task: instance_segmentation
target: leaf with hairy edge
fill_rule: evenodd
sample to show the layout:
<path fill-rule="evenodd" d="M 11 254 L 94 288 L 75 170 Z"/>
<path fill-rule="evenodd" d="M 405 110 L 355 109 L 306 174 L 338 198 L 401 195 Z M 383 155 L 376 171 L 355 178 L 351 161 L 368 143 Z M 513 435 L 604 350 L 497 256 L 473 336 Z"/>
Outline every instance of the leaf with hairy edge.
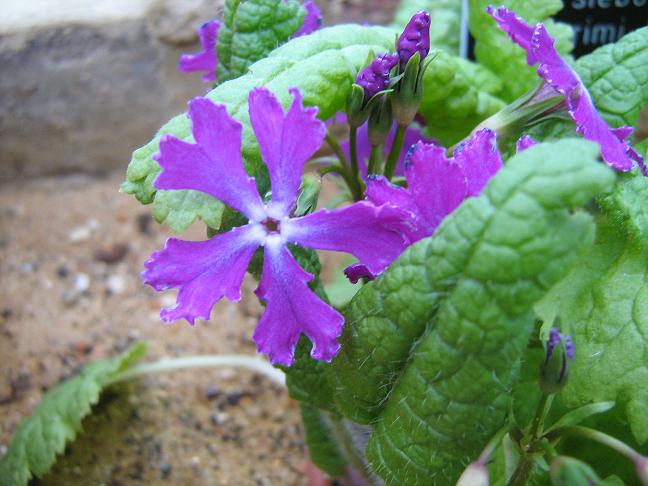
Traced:
<path fill-rule="evenodd" d="M 428 54 L 434 58 L 425 73 L 423 80 L 424 86 L 423 95 L 419 109 L 427 123 L 426 134 L 445 145 L 451 145 L 459 141 L 471 132 L 479 122 L 503 108 L 505 103 L 493 94 L 501 91 L 501 81 L 484 67 L 438 51 Z"/>
<path fill-rule="evenodd" d="M 565 404 L 572 407 L 600 401 L 616 401 L 619 408 L 624 411 L 636 440 L 641 444 L 648 440 L 648 322 L 648 250 L 629 239 L 624 241 L 623 226 L 604 221 L 600 224 L 596 247 L 582 257 L 581 263 L 538 304 L 536 310 L 541 318 L 551 322 L 557 315 L 570 328 L 576 348 L 576 359 L 570 371 L 570 380 L 562 395 Z"/>
<path fill-rule="evenodd" d="M 41 402 L 34 410 L 31 417 L 24 419 L 14 433 L 6 453 L 0 460 L 0 483 L 13 486 L 25 485 L 34 477 L 40 477 L 47 472 L 55 461 L 56 456 L 64 451 L 66 442 L 74 439 L 81 426 L 82 419 L 90 413 L 92 405 L 97 403 L 103 388 L 114 378 L 142 358 L 146 351 L 146 343 L 137 343 L 123 354 L 112 359 L 94 362 L 85 366 L 78 375 L 66 380 L 45 394 Z"/>
<path fill-rule="evenodd" d="M 575 66 L 580 77 L 587 87 L 596 103 L 598 110 L 608 123 L 614 126 L 628 125 L 636 127 L 641 109 L 648 104 L 648 26 L 628 34 L 615 43 L 602 46 L 591 53 L 578 59 Z"/>
<path fill-rule="evenodd" d="M 333 435 L 330 425 L 325 413 L 301 401 L 300 405 L 301 413 L 305 431 L 306 441 L 310 457 L 313 463 L 321 469 L 332 476 L 342 476 L 346 473 L 347 462 L 344 458 Z"/>
<path fill-rule="evenodd" d="M 432 47 L 442 50 L 450 54 L 459 55 L 461 14 L 462 8 L 462 0 L 401 0 L 394 19 L 393 26 L 400 31 L 404 28 L 414 13 L 423 10 L 429 11 L 432 21 L 430 27 L 430 43 Z"/>
<path fill-rule="evenodd" d="M 560 53 L 566 54 L 573 48 L 571 28 L 567 25 L 553 22 L 548 18 L 562 9 L 564 3 L 560 0 L 508 0 L 497 2 L 490 0 L 469 0 L 470 12 L 469 27 L 472 35 L 475 39 L 475 56 L 478 62 L 499 75 L 503 83 L 503 90 L 499 94 L 505 101 L 510 102 L 526 92 L 538 81 L 535 68 L 527 65 L 525 53 L 522 48 L 513 43 L 504 32 L 499 29 L 493 19 L 487 14 L 486 9 L 489 5 L 504 6 L 514 11 L 528 23 L 533 24 L 543 20 L 549 31 L 557 40 L 557 47 Z"/>
<path fill-rule="evenodd" d="M 223 203 L 208 195 L 197 191 L 189 190 L 183 190 L 181 191 L 159 191 L 155 198 L 153 206 L 153 215 L 156 221 L 160 223 L 167 223 L 173 232 L 178 233 L 184 232 L 196 219 L 201 219 L 209 228 L 220 228 L 223 212 L 225 207 Z"/>
<path fill-rule="evenodd" d="M 246 73 L 249 66 L 265 56 L 279 45 L 285 43 L 302 25 L 306 12 L 298 0 L 226 0 L 224 8 L 223 21 L 219 32 L 217 48 L 218 58 L 217 77 L 220 83 L 237 77 Z"/>
<path fill-rule="evenodd" d="M 339 411 L 353 420 L 363 423 L 374 422 L 374 431 L 367 450 L 369 460 L 384 479 L 403 484 L 424 484 L 435 476 L 441 481 L 455 480 L 463 468 L 503 422 L 521 356 L 533 326 L 532 305 L 563 276 L 580 252 L 593 241 L 594 227 L 588 214 L 568 211 L 583 204 L 612 185 L 615 175 L 597 160 L 597 146 L 587 141 L 567 140 L 543 144 L 516 155 L 490 183 L 481 197 L 467 200 L 441 226 L 435 235 L 412 246 L 377 280 L 361 289 L 348 308 L 340 355 L 335 358 L 330 375 Z"/>

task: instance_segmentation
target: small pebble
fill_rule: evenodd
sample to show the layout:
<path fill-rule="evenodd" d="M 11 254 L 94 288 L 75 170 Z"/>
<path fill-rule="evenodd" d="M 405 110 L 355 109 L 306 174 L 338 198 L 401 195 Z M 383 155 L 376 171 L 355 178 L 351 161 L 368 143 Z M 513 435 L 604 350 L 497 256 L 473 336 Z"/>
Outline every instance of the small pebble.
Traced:
<path fill-rule="evenodd" d="M 125 257 L 129 250 L 128 244 L 124 243 L 114 243 L 95 250 L 94 255 L 95 260 L 103 262 L 108 264 L 112 264 L 116 263 L 120 261 Z"/>
<path fill-rule="evenodd" d="M 216 398 L 221 395 L 221 391 L 217 386 L 213 385 L 208 385 L 204 390 L 204 397 L 208 400 L 212 400 Z"/>
<path fill-rule="evenodd" d="M 82 242 L 88 240 L 90 237 L 100 226 L 97 220 L 93 219 L 89 219 L 84 225 L 73 228 L 68 234 L 68 238 L 70 242 L 75 243 Z"/>
<path fill-rule="evenodd" d="M 70 271 L 67 266 L 63 265 L 62 265 L 57 268 L 57 274 L 59 278 L 64 279 L 68 277 L 70 272 Z"/>
<path fill-rule="evenodd" d="M 109 295 L 118 295 L 123 294 L 126 289 L 126 283 L 124 278 L 118 275 L 110 275 L 106 281 L 106 285 L 107 291 Z"/>
<path fill-rule="evenodd" d="M 161 474 L 163 478 L 168 478 L 170 475 L 172 471 L 172 465 L 168 463 L 164 462 L 165 463 L 160 464 L 159 469 Z"/>
<path fill-rule="evenodd" d="M 146 213 L 142 213 L 138 215 L 136 219 L 136 223 L 137 227 L 141 234 L 148 235 L 152 233 L 151 229 L 151 225 L 153 221 L 151 216 L 148 212 Z"/>

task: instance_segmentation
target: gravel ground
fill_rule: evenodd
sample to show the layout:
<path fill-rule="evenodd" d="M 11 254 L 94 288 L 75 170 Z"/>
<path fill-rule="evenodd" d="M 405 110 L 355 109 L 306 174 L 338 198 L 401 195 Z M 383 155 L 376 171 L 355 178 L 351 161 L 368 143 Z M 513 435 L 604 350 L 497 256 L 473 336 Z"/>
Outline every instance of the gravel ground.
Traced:
<path fill-rule="evenodd" d="M 159 307 L 174 302 L 173 292 L 159 294 L 141 284 L 138 275 L 147 256 L 162 245 L 169 232 L 151 221 L 148 210 L 131 198 L 117 192 L 122 173 L 103 179 L 73 177 L 46 179 L 0 187 L 0 308 L 0 449 L 4 449 L 19 421 L 32 410 L 46 390 L 77 371 L 86 362 L 115 355 L 137 339 L 151 343 L 147 361 L 167 356 L 215 353 L 254 353 L 252 333 L 261 309 L 255 298 L 249 295 L 255 283 L 247 280 L 242 304 L 218 303 L 209 322 L 201 321 L 193 328 L 181 322 L 166 326 L 158 318 Z M 290 485 L 305 484 L 303 472 L 305 453 L 298 408 L 283 389 L 266 378 L 251 372 L 228 369 L 198 369 L 142 378 L 107 391 L 93 416 L 84 422 L 84 431 L 40 484 L 53 485 L 99 484 L 113 485 L 132 484 L 213 484 Z M 192 238 L 203 239 L 203 229 L 198 224 L 189 231 Z"/>

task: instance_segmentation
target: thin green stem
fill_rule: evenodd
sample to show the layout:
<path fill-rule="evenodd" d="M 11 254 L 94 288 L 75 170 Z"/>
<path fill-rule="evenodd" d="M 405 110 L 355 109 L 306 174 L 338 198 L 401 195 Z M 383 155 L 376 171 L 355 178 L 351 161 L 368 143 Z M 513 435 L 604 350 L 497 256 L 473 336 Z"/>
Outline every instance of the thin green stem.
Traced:
<path fill-rule="evenodd" d="M 498 431 L 491 439 L 481 453 L 476 462 L 483 465 L 487 465 L 490 457 L 502 440 L 506 434 L 510 429 L 510 425 L 508 424 Z"/>
<path fill-rule="evenodd" d="M 389 180 L 393 177 L 398 160 L 402 149 L 406 127 L 398 125 L 397 129 L 391 149 L 386 162 L 384 174 Z"/>
<path fill-rule="evenodd" d="M 107 383 L 108 385 L 132 379 L 143 375 L 167 372 L 176 370 L 203 367 L 235 367 L 244 368 L 261 374 L 271 379 L 282 386 L 285 385 L 285 378 L 283 372 L 275 368 L 267 362 L 259 358 L 253 356 L 239 355 L 199 355 L 179 358 L 164 358 L 158 361 L 151 363 L 147 363 L 136 366 L 114 377 Z"/>
<path fill-rule="evenodd" d="M 349 189 L 354 200 L 359 202 L 362 198 L 362 189 L 359 182 L 358 177 L 353 175 L 352 163 L 350 163 L 340 146 L 337 140 L 327 132 L 325 136 L 325 139 L 333 151 L 339 159 L 341 163 L 342 171 L 338 171 L 345 181 Z"/>
<path fill-rule="evenodd" d="M 338 420 L 331 417 L 332 430 L 337 442 L 342 446 L 347 458 L 355 470 L 361 475 L 368 485 L 370 485 L 374 483 L 367 470 L 363 459 L 356 447 L 353 439 L 344 425 L 341 420 Z"/>
<path fill-rule="evenodd" d="M 325 139 L 342 164 L 342 165 L 347 167 L 349 166 L 349 162 L 346 156 L 340 146 L 336 138 L 331 135 L 327 132 L 325 136 Z"/>
<path fill-rule="evenodd" d="M 533 442 L 541 434 L 544 421 L 545 417 L 553 399 L 553 395 L 549 395 L 543 393 L 536 409 L 535 416 L 534 416 L 530 430 L 530 438 L 529 443 Z"/>
<path fill-rule="evenodd" d="M 353 187 L 350 188 L 355 200 L 358 201 L 362 199 L 362 189 L 360 183 L 360 177 L 357 153 L 357 131 L 358 127 L 350 126 L 349 133 L 350 173 L 353 183 Z"/>
<path fill-rule="evenodd" d="M 542 431 L 545 417 L 553 399 L 553 395 L 548 395 L 543 393 L 537 406 L 535 414 L 532 421 L 529 433 L 529 439 L 526 447 L 522 449 L 522 456 L 515 470 L 508 483 L 508 486 L 522 486 L 526 484 L 533 467 L 534 459 L 529 456 L 529 450 L 533 445 Z"/>
<path fill-rule="evenodd" d="M 371 150 L 369 163 L 368 168 L 368 174 L 378 174 L 381 168 L 382 164 L 382 159 L 383 145 L 377 146 L 372 146 Z"/>
<path fill-rule="evenodd" d="M 614 450 L 635 462 L 642 457 L 640 453 L 622 441 L 600 431 L 581 426 L 567 426 L 554 430 L 551 435 L 558 433 L 561 435 L 566 434 L 571 434 L 580 436 L 600 443 Z"/>

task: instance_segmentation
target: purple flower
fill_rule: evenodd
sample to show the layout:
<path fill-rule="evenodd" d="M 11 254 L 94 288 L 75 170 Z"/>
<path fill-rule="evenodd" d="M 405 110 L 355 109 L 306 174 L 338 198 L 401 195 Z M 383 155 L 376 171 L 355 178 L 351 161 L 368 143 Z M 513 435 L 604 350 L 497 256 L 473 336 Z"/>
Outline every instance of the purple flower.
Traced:
<path fill-rule="evenodd" d="M 410 244 L 433 234 L 444 218 L 460 205 L 462 201 L 468 197 L 479 195 L 489 180 L 502 166 L 501 158 L 496 146 L 496 133 L 488 129 L 481 129 L 469 139 L 458 146 L 452 159 L 446 157 L 444 148 L 435 144 L 427 144 L 420 141 L 411 148 L 405 170 L 405 175 L 408 185 L 407 189 L 393 185 L 384 176 L 374 175 L 368 177 L 366 193 L 367 200 L 376 205 L 394 205 L 405 213 L 408 226 L 404 232 Z M 347 268 L 345 272 L 348 278 L 354 283 L 361 277 L 373 278 L 374 276 L 369 268 L 361 263 Z"/>
<path fill-rule="evenodd" d="M 401 69 L 404 69 L 411 57 L 417 52 L 419 52 L 421 60 L 425 58 L 429 52 L 430 46 L 430 36 L 429 32 L 430 24 L 430 14 L 426 11 L 420 11 L 414 14 L 406 26 L 398 40 L 397 47 L 398 55 L 400 59 Z"/>
<path fill-rule="evenodd" d="M 202 50 L 194 54 L 182 54 L 179 60 L 179 72 L 188 73 L 198 71 L 206 71 L 202 77 L 203 81 L 209 82 L 217 80 L 216 71 L 218 60 L 216 50 L 216 45 L 220 22 L 216 20 L 211 20 L 203 24 L 198 30 L 198 34 Z"/>
<path fill-rule="evenodd" d="M 182 54 L 179 60 L 179 71 L 185 73 L 200 71 L 206 71 L 202 77 L 203 81 L 208 82 L 216 81 L 217 77 L 216 71 L 218 63 L 218 58 L 216 48 L 218 34 L 221 23 L 214 19 L 203 24 L 197 31 L 202 50 L 194 54 Z M 303 4 L 306 12 L 302 25 L 290 38 L 294 38 L 310 34 L 319 28 L 321 24 L 321 13 L 319 9 L 313 1 L 309 0 Z"/>
<path fill-rule="evenodd" d="M 512 40 L 523 48 L 527 54 L 527 64 L 532 65 L 539 64 L 537 71 L 539 75 L 552 90 L 561 94 L 565 97 L 568 111 L 575 123 L 577 130 L 586 139 L 597 142 L 600 146 L 602 158 L 612 168 L 622 171 L 632 170 L 635 161 L 645 171 L 642 159 L 632 148 L 627 140 L 633 132 L 631 127 L 611 128 L 598 113 L 587 89 L 576 73 L 565 60 L 561 58 L 554 46 L 554 42 L 543 24 L 539 23 L 532 28 L 514 13 L 504 7 L 494 8 L 488 6 L 488 12 L 495 20 L 500 28 L 507 33 Z M 545 91 L 551 94 L 551 89 Z"/>
<path fill-rule="evenodd" d="M 250 223 L 204 241 L 186 241 L 170 238 L 164 248 L 151 256 L 142 275 L 145 282 L 159 291 L 174 288 L 179 288 L 176 305 L 161 311 L 162 320 L 169 322 L 183 318 L 193 324 L 196 317 L 208 319 L 213 305 L 224 296 L 236 302 L 241 296 L 240 287 L 250 260 L 258 247 L 264 247 L 264 260 L 261 279 L 255 293 L 267 304 L 253 337 L 259 352 L 269 354 L 271 363 L 292 364 L 295 344 L 303 332 L 313 343 L 312 357 L 329 362 L 340 348 L 337 340 L 343 325 L 343 317 L 317 297 L 307 284 L 313 277 L 302 269 L 290 253 L 287 244 L 293 243 L 312 248 L 348 252 L 355 256 L 373 272 L 381 272 L 403 249 L 405 241 L 395 229 L 402 215 L 395 207 L 377 207 L 366 200 L 337 210 L 323 210 L 301 217 L 291 217 L 298 193 L 303 166 L 320 147 L 325 133 L 324 124 L 316 118 L 317 108 L 303 108 L 300 91 L 292 89 L 293 103 L 286 113 L 273 94 L 265 88 L 256 88 L 249 94 L 249 116 L 264 161 L 268 168 L 272 191 L 271 201 L 264 203 L 256 188 L 255 180 L 245 173 L 241 156 L 241 124 L 228 116 L 225 105 L 217 105 L 205 98 L 195 98 L 189 104 L 188 115 L 192 122 L 194 145 L 169 135 L 162 136 L 156 158 L 162 169 L 154 184 L 157 189 L 168 190 L 191 189 L 206 193 L 224 202 L 247 217 Z"/>
<path fill-rule="evenodd" d="M 302 5 L 306 10 L 306 14 L 304 20 L 300 29 L 291 36 L 294 38 L 302 36 L 307 35 L 317 30 L 321 25 L 322 20 L 321 11 L 313 1 L 308 1 Z"/>
<path fill-rule="evenodd" d="M 356 79 L 356 84 L 360 85 L 364 90 L 365 96 L 365 101 L 370 100 L 373 96 L 389 87 L 391 70 L 398 64 L 399 60 L 398 54 L 379 54 L 368 66 L 361 70 Z"/>

